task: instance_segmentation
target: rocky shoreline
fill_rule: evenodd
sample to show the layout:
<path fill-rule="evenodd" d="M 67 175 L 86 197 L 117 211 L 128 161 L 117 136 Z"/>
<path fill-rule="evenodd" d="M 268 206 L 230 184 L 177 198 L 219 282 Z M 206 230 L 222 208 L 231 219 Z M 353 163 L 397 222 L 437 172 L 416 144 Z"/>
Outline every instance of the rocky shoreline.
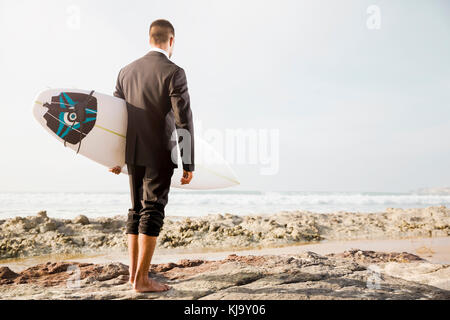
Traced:
<path fill-rule="evenodd" d="M 376 213 L 363 213 L 339 212 L 328 214 L 314 213 L 306 211 L 283 212 L 273 215 L 258 215 L 240 216 L 229 214 L 218 214 L 195 218 L 175 219 L 167 216 L 158 241 L 158 248 L 210 249 L 215 250 L 234 248 L 256 248 L 281 245 L 316 242 L 323 240 L 362 240 L 443 237 L 450 236 L 450 209 L 441 206 L 416 209 L 388 209 L 384 212 Z M 52 254 L 92 253 L 110 251 L 126 251 L 125 225 L 126 216 L 90 219 L 84 216 L 80 216 L 74 219 L 53 219 L 44 211 L 34 216 L 0 220 L 0 259 L 28 257 Z"/>
<path fill-rule="evenodd" d="M 392 253 L 352 250 L 339 254 L 319 255 L 312 252 L 290 255 L 240 256 L 233 254 L 224 259 L 215 261 L 199 260 L 181 260 L 176 263 L 152 264 L 150 269 L 149 276 L 172 286 L 171 290 L 161 293 L 135 293 L 128 282 L 128 267 L 120 263 L 101 264 L 56 262 L 37 265 L 17 273 L 6 267 L 0 268 L 0 299 L 189 299 L 232 299 L 236 300 L 275 299 L 291 300 L 310 299 L 450 299 L 450 265 L 432 264 L 412 254 L 404 253 Z"/>

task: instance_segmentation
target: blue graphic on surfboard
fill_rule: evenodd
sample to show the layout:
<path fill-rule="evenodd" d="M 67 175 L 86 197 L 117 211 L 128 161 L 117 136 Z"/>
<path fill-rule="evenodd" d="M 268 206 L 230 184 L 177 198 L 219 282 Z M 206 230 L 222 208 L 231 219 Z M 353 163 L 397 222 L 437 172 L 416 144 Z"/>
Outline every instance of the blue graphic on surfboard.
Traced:
<path fill-rule="evenodd" d="M 51 129 L 58 136 L 66 142 L 73 144 L 78 144 L 79 149 L 83 139 L 92 129 L 95 125 L 95 122 L 97 118 L 97 99 L 93 95 L 92 91 L 88 96 L 87 94 L 71 92 L 62 92 L 56 96 L 52 96 L 51 102 L 46 102 L 42 105 L 49 110 L 44 114 L 44 118 L 47 122 L 47 127 Z"/>
<path fill-rule="evenodd" d="M 84 156 L 108 168 L 116 166 L 122 167 L 122 172 L 126 174 L 125 155 L 127 120 L 126 104 L 124 100 L 113 96 L 90 90 L 74 89 L 47 89 L 38 94 L 33 103 L 33 115 L 42 127 L 55 138 L 67 147 Z M 181 185 L 180 181 L 182 174 L 180 154 L 178 150 L 178 158 L 179 168 L 175 170 L 172 180 L 171 186 L 176 188 L 202 190 L 227 188 L 238 185 L 239 182 L 233 170 L 220 154 L 215 151 L 211 146 L 199 137 L 195 135 L 196 168 L 192 182 L 188 185 Z"/>

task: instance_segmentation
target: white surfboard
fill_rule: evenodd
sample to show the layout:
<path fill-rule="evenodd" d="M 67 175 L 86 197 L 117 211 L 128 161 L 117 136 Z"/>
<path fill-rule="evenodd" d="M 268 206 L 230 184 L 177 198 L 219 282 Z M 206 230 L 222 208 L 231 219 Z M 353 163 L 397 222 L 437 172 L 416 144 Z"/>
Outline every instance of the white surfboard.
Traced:
<path fill-rule="evenodd" d="M 37 95 L 33 103 L 33 114 L 37 121 L 54 137 L 61 143 L 65 143 L 67 147 L 92 160 L 108 168 L 119 166 L 123 168 L 122 172 L 126 174 L 125 155 L 127 120 L 126 104 L 124 100 L 113 96 L 92 91 L 77 89 L 49 89 L 41 92 Z M 201 190 L 226 188 L 240 184 L 235 174 L 227 162 L 207 143 L 195 135 L 195 142 L 196 168 L 193 179 L 189 185 L 181 185 L 180 181 L 182 174 L 181 161 L 179 157 L 179 168 L 175 170 L 172 180 L 171 186 L 176 188 Z"/>

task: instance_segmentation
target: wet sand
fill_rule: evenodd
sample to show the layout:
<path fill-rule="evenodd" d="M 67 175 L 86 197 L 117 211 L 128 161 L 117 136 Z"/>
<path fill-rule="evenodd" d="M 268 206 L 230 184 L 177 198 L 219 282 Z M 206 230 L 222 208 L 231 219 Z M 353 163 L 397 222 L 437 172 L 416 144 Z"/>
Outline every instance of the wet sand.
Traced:
<path fill-rule="evenodd" d="M 156 249 L 152 262 L 154 264 L 169 263 L 184 259 L 198 259 L 210 261 L 221 260 L 232 254 L 243 256 L 253 255 L 257 256 L 266 255 L 289 254 L 299 254 L 307 252 L 313 252 L 323 255 L 342 252 L 354 249 L 367 251 L 388 252 L 405 252 L 412 253 L 432 263 L 439 264 L 450 264 L 450 237 L 443 237 L 441 238 L 401 239 L 393 240 L 358 240 L 336 241 L 323 241 L 319 243 L 278 246 L 259 248 L 248 248 L 221 250 L 216 250 L 206 249 L 202 250 L 172 249 Z M 67 254 L 45 255 L 36 257 L 12 259 L 0 260 L 0 267 L 8 267 L 12 270 L 18 272 L 35 265 L 48 262 L 73 262 L 101 264 L 115 262 L 119 262 L 125 264 L 129 264 L 127 253 L 122 251 L 112 251 L 96 254 Z"/>

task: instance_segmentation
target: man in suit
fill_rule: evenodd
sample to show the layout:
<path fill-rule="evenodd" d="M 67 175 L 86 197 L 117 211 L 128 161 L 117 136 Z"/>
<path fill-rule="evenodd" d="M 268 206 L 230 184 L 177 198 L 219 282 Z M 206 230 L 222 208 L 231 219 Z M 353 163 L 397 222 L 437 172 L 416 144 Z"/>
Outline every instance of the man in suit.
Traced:
<path fill-rule="evenodd" d="M 171 288 L 167 285 L 148 278 L 149 267 L 164 218 L 164 209 L 168 201 L 171 179 L 174 169 L 178 167 L 177 142 L 180 148 L 183 168 L 182 184 L 190 183 L 194 169 L 194 137 L 192 115 L 185 71 L 170 60 L 173 51 L 175 31 L 171 23 L 166 20 L 155 20 L 150 27 L 150 50 L 147 54 L 122 68 L 119 73 L 114 95 L 125 100 L 127 104 L 128 120 L 125 161 L 128 169 L 132 207 L 129 211 L 126 232 L 128 236 L 128 246 L 130 261 L 130 281 L 137 292 L 165 291 Z M 117 175 L 121 172 L 121 167 L 114 167 L 109 170 Z"/>

